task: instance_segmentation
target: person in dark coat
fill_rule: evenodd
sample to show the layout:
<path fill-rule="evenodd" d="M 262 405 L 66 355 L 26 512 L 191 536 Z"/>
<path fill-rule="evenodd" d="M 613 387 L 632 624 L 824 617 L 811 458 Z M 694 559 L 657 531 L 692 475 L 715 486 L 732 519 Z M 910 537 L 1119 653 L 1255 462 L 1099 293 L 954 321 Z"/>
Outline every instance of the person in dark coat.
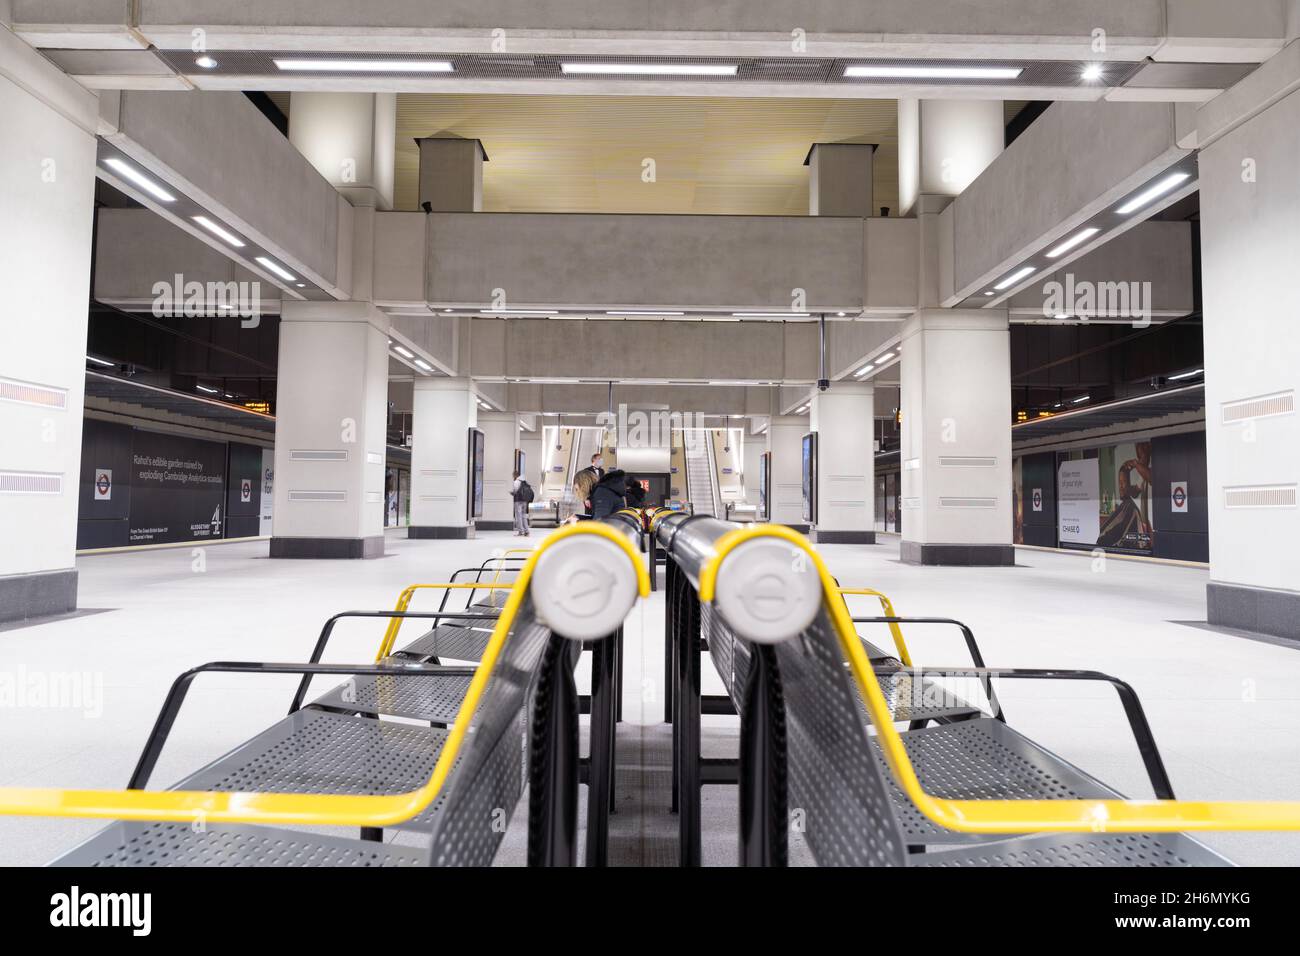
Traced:
<path fill-rule="evenodd" d="M 625 499 L 628 508 L 641 509 L 645 506 L 646 491 L 639 481 L 633 476 L 626 476 L 625 495 Z"/>
<path fill-rule="evenodd" d="M 592 507 L 592 518 L 599 519 L 606 517 L 625 507 L 626 481 L 626 473 L 619 469 L 612 469 L 592 489 L 590 496 Z"/>

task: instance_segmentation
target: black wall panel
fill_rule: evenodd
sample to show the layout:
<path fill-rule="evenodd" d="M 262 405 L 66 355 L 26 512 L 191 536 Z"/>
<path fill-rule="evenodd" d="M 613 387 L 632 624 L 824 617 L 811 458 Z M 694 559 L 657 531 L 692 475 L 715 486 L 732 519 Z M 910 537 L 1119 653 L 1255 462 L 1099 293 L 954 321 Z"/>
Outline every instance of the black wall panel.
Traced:
<path fill-rule="evenodd" d="M 130 480 L 132 428 L 127 425 L 88 419 L 83 422 L 81 463 L 79 479 L 77 548 L 82 549 L 120 547 L 128 544 L 128 520 L 131 498 Z M 111 478 L 107 500 L 96 500 L 95 484 L 102 474 Z"/>
<path fill-rule="evenodd" d="M 1155 529 L 1155 557 L 1206 562 L 1209 558 L 1208 541 L 1208 484 L 1205 436 L 1202 431 L 1154 438 L 1152 444 L 1153 511 L 1152 518 Z M 1174 482 L 1187 482 L 1189 493 L 1186 513 L 1174 513 L 1171 492 Z"/>

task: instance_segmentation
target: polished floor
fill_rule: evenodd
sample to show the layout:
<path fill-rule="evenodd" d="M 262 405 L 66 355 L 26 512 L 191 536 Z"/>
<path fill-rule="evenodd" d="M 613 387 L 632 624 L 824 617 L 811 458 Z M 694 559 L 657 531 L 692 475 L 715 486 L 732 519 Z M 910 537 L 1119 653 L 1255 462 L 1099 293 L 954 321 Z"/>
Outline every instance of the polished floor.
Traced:
<path fill-rule="evenodd" d="M 443 580 L 453 571 L 518 542 L 507 533 L 487 533 L 469 541 L 411 541 L 390 532 L 386 558 L 366 562 L 270 561 L 265 541 L 81 557 L 80 615 L 0 631 L 0 702 L 0 786 L 124 787 L 168 687 L 182 670 L 210 660 L 305 661 L 324 619 L 339 610 L 389 607 L 407 583 Z M 1105 671 L 1131 682 L 1142 699 L 1179 797 L 1215 799 L 1300 799 L 1300 650 L 1205 628 L 1204 569 L 1022 550 L 1015 569 L 940 569 L 900 565 L 896 538 L 884 537 L 876 547 L 826 546 L 820 549 L 843 586 L 870 586 L 889 593 L 901 615 L 954 617 L 971 625 L 990 666 L 1075 668 Z M 660 805 L 666 792 L 663 714 L 663 596 L 657 594 L 634 610 L 626 626 L 625 723 L 620 729 L 620 813 L 611 828 L 615 862 L 663 864 L 673 860 L 673 819 Z M 1115 694 L 1104 685 L 1007 683 L 998 688 L 1010 724 L 1131 797 L 1151 796 L 1142 765 Z M 166 785 L 261 730 L 284 714 L 293 691 L 293 678 L 217 675 L 197 681 L 155 774 L 154 786 Z M 0 817 L 0 864 L 42 864 L 99 828 L 95 821 Z M 1207 834 L 1204 841 L 1240 864 L 1300 864 L 1300 834 Z M 725 787 L 705 789 L 705 862 L 723 865 L 734 858 L 734 803 Z M 905 631 L 914 657 L 920 665 L 967 665 L 970 659 L 956 630 L 916 625 Z M 339 662 L 371 660 L 383 629 L 374 620 L 341 624 L 328 659 Z M 706 754 L 723 755 L 735 746 L 735 719 L 706 717 Z M 722 687 L 706 667 L 706 693 Z M 863 598 L 856 599 L 863 616 L 879 612 Z M 887 644 L 887 633 L 867 634 L 876 644 Z M 512 838 L 502 861 L 515 860 Z"/>

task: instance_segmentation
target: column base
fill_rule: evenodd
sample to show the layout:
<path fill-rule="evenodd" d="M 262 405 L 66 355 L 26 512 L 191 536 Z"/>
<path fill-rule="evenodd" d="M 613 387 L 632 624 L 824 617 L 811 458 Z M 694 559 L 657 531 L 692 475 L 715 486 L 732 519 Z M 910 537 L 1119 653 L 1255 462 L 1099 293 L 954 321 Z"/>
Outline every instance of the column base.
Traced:
<path fill-rule="evenodd" d="M 985 544 L 933 544 L 902 540 L 899 556 L 904 563 L 927 566 L 958 566 L 1013 567 L 1015 563 L 1015 548 L 1011 545 Z"/>
<path fill-rule="evenodd" d="M 512 520 L 493 520 L 489 521 L 479 520 L 475 520 L 475 530 L 492 531 L 510 531 L 514 529 L 514 524 Z"/>
<path fill-rule="evenodd" d="M 825 544 L 859 544 L 872 545 L 876 544 L 876 531 L 852 531 L 816 530 L 809 536 L 814 543 Z"/>
<path fill-rule="evenodd" d="M 1207 621 L 1212 625 L 1264 634 L 1300 642 L 1300 592 L 1252 587 L 1244 585 L 1213 582 L 1207 583 Z"/>
<path fill-rule="evenodd" d="M 408 526 L 408 539 L 468 539 L 474 536 L 475 526 Z"/>
<path fill-rule="evenodd" d="M 74 569 L 0 576 L 0 622 L 19 621 L 68 613 L 76 610 L 77 604 L 78 572 Z"/>
<path fill-rule="evenodd" d="M 370 559 L 384 557 L 384 539 L 382 535 L 365 538 L 318 538 L 296 537 L 272 537 L 270 545 L 270 557 L 274 559 Z"/>

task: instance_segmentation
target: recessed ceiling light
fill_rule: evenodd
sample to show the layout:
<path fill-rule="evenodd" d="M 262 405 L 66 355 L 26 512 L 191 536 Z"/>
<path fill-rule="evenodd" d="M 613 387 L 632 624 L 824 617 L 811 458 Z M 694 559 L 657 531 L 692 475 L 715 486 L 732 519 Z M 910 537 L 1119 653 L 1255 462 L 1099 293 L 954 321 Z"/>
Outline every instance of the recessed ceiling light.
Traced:
<path fill-rule="evenodd" d="M 1002 291 L 1016 284 L 1031 275 L 1037 271 L 1035 267 L 1026 267 L 1009 276 L 993 286 L 995 290 Z"/>
<path fill-rule="evenodd" d="M 845 317 L 847 313 L 843 311 L 839 311 L 841 312 L 837 312 L 837 316 L 840 317 Z"/>
<path fill-rule="evenodd" d="M 232 233 L 227 230 L 204 215 L 197 215 L 192 217 L 193 220 L 205 229 L 235 247 L 242 247 L 246 244 Z"/>
<path fill-rule="evenodd" d="M 804 312 L 732 312 L 733 316 L 745 318 L 805 318 L 810 317 L 810 313 Z"/>
<path fill-rule="evenodd" d="M 505 316 L 514 315 L 557 315 L 559 310 L 533 310 L 511 309 L 494 309 L 479 313 L 485 315 Z"/>
<path fill-rule="evenodd" d="M 1086 228 L 1054 248 L 1046 254 L 1048 258 L 1058 258 L 1066 253 L 1082 244 L 1100 232 L 1099 228 Z"/>
<path fill-rule="evenodd" d="M 414 359 L 414 353 L 402 346 L 398 345 L 393 345 L 394 351 L 404 358 L 409 359 Z"/>
<path fill-rule="evenodd" d="M 201 391 L 208 394 L 220 394 L 220 389 L 200 384 L 196 384 L 196 388 Z"/>
<path fill-rule="evenodd" d="M 1176 375 L 1169 376 L 1169 381 L 1178 381 L 1202 375 L 1204 374 L 1204 369 L 1196 369 L 1196 370 L 1184 372 Z"/>
<path fill-rule="evenodd" d="M 863 377 L 874 368 L 875 364 L 874 362 L 869 362 L 856 373 L 855 372 L 856 377 Z"/>
<path fill-rule="evenodd" d="M 195 59 L 196 65 L 204 69 L 213 69 L 219 64 L 215 59 L 207 55 L 202 55 Z"/>
<path fill-rule="evenodd" d="M 895 353 L 891 351 L 886 353 L 879 357 L 876 361 L 877 366 L 883 365 L 883 363 L 895 357 Z"/>
<path fill-rule="evenodd" d="M 1082 73 L 1082 80 L 1089 82 L 1093 82 L 1102 78 L 1103 74 L 1103 69 L 1101 65 L 1094 63 L 1087 66 Z"/>
<path fill-rule="evenodd" d="M 630 62 L 565 62 L 561 64 L 562 73 L 570 75 L 636 75 L 659 76 L 671 75 L 678 76 L 736 76 L 737 66 L 733 64 L 642 63 Z"/>
<path fill-rule="evenodd" d="M 445 308 L 442 310 L 444 314 L 449 313 L 451 313 L 453 310 L 449 308 Z"/>
<path fill-rule="evenodd" d="M 982 293 L 987 297 L 991 297 L 995 295 L 995 291 L 989 290 Z"/>
<path fill-rule="evenodd" d="M 850 65 L 845 70 L 843 75 L 847 78 L 938 79 L 1003 79 L 1008 80 L 1018 78 L 1023 72 L 1023 68 L 1015 67 L 990 67 L 956 66 L 946 67 L 912 66 Z"/>
<path fill-rule="evenodd" d="M 306 284 L 302 282 L 298 282 L 297 284 L 296 282 L 296 287 L 301 288 L 305 288 Z"/>
<path fill-rule="evenodd" d="M 1067 320 L 1070 316 L 1065 313 L 1056 313 L 1054 316 L 1055 319 L 1060 320 Z"/>
<path fill-rule="evenodd" d="M 605 314 L 612 316 L 630 315 L 641 316 L 681 316 L 685 314 L 683 311 L 653 311 L 631 310 L 623 310 L 621 311 L 606 311 Z"/>
<path fill-rule="evenodd" d="M 169 203 L 175 201 L 175 196 L 168 192 L 156 183 L 122 160 L 115 158 L 105 159 L 105 165 L 146 191 L 161 201 Z"/>
<path fill-rule="evenodd" d="M 1190 178 L 1190 174 L 1180 172 L 1169 176 L 1162 180 L 1154 186 L 1138 195 L 1117 210 L 1122 215 L 1134 212 L 1153 202 L 1160 197 L 1172 191 Z"/>
<path fill-rule="evenodd" d="M 1085 395 L 1079 397 L 1072 400 L 1072 404 L 1079 404 L 1090 400 L 1090 395 Z"/>
<path fill-rule="evenodd" d="M 115 367 L 116 363 L 98 358 L 98 357 L 87 355 L 86 357 L 87 361 L 102 367 Z"/>
<path fill-rule="evenodd" d="M 428 372 L 432 372 L 432 366 L 422 359 L 416 358 L 413 363 L 420 369 Z"/>
<path fill-rule="evenodd" d="M 259 256 L 254 259 L 264 267 L 281 278 L 287 281 L 293 282 L 297 281 L 297 277 L 280 265 L 267 257 L 263 256 Z"/>
<path fill-rule="evenodd" d="M 439 61 L 331 58 L 323 59 L 293 58 L 278 58 L 273 61 L 280 71 L 313 72 L 419 73 L 443 73 L 454 72 L 454 65 L 448 61 Z"/>

